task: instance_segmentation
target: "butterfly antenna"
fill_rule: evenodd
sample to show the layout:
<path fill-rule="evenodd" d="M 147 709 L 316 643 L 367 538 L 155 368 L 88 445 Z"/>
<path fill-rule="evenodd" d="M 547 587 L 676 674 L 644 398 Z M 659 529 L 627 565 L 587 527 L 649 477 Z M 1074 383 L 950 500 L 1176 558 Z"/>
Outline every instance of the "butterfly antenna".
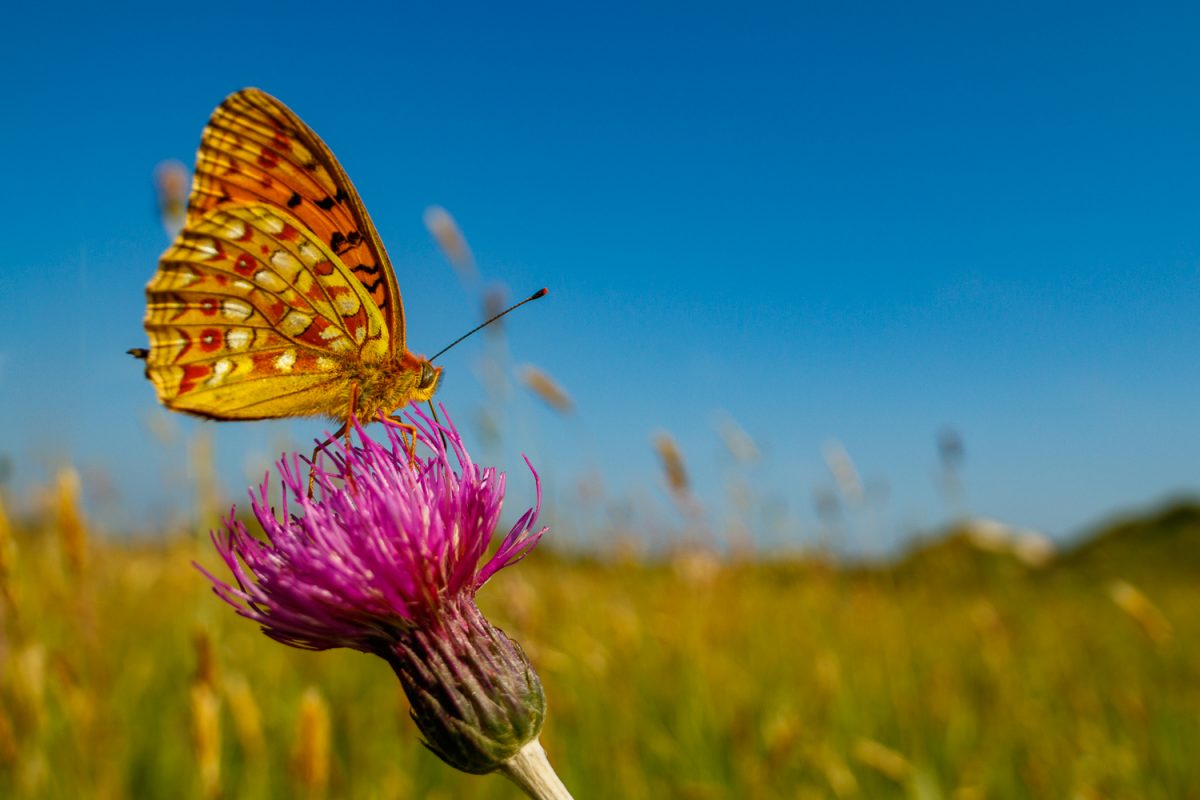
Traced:
<path fill-rule="evenodd" d="M 456 345 L 475 333 L 503 317 L 523 305 L 527 303 L 545 296 L 548 292 L 548 288 L 543 288 L 530 296 L 502 311 L 458 338 L 429 359 L 430 363 L 435 360 Z"/>

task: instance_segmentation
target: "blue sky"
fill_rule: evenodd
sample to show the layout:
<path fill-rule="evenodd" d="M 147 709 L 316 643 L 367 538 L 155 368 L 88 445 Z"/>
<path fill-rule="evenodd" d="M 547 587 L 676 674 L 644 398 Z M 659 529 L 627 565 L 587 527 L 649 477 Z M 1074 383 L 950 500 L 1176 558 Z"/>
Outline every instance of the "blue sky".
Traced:
<path fill-rule="evenodd" d="M 488 346 L 477 340 L 447 355 L 441 402 L 468 428 L 483 405 L 497 406 L 506 436 L 488 455 L 516 478 L 522 450 L 545 472 L 560 519 L 571 520 L 578 475 L 598 475 L 614 504 L 673 519 L 650 441 L 655 429 L 671 431 L 688 461 L 700 501 L 723 525 L 732 471 L 712 424 L 727 412 L 760 444 L 763 460 L 740 471 L 760 506 L 797 521 L 802 541 L 816 535 L 812 495 L 833 484 L 821 447 L 841 441 L 866 484 L 887 487 L 869 526 L 887 543 L 947 517 L 937 486 L 936 432 L 949 425 L 963 436 L 968 509 L 1063 537 L 1106 515 L 1198 489 L 1197 343 L 1200 332 L 1200 110 L 1200 12 L 1187 7 L 1088 4 L 788 5 L 591 6 L 462 4 L 368 6 L 173 4 L 97 9 L 15 10 L 0 36 L 3 89 L 0 291 L 0 448 L 13 462 L 12 487 L 29 487 L 68 458 L 91 476 L 94 501 L 117 524 L 153 525 L 183 501 L 186 471 L 181 442 L 198 430 L 212 435 L 230 498 L 283 445 L 310 441 L 324 423 L 208 425 L 171 416 L 177 439 L 165 447 L 149 431 L 166 420 L 127 348 L 144 344 L 142 289 L 167 241 L 154 210 L 151 170 L 163 158 L 191 161 L 207 116 L 227 93 L 253 84 L 284 100 L 328 142 L 358 187 L 396 264 L 414 351 L 430 354 L 478 321 L 478 299 L 466 293 L 421 224 L 426 206 L 444 205 L 463 227 L 484 276 L 521 295 L 545 284 L 552 294 L 508 324 L 509 365 L 537 363 L 572 392 L 579 410 L 563 419 L 516 389 L 499 408 L 475 376 Z"/>

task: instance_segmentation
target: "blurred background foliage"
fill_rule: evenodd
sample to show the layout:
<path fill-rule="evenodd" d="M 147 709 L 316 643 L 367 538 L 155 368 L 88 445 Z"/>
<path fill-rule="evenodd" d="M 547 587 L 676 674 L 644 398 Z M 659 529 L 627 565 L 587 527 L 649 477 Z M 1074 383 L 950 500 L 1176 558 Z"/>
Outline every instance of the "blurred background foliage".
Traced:
<path fill-rule="evenodd" d="M 683 536 L 654 556 L 616 547 L 584 557 L 555 545 L 555 535 L 519 566 L 501 573 L 478 597 L 486 613 L 525 647 L 546 685 L 551 712 L 542 739 L 554 764 L 577 798 L 900 797 L 1188 798 L 1200 793 L 1200 646 L 1200 507 L 1183 505 L 1099 529 L 1064 552 L 1030 555 L 994 529 L 960 525 L 885 563 L 839 563 L 827 554 L 766 558 L 719 551 Z M 151 541 L 96 534 L 80 507 L 78 477 L 65 469 L 32 513 L 0 518 L 3 616 L 0 628 L 0 796 L 15 798 L 516 798 L 519 791 L 500 777 L 458 775 L 422 749 L 399 686 L 383 662 L 351 651 L 301 652 L 277 645 L 214 598 L 193 564 L 219 566 L 205 535 L 181 528 Z"/>

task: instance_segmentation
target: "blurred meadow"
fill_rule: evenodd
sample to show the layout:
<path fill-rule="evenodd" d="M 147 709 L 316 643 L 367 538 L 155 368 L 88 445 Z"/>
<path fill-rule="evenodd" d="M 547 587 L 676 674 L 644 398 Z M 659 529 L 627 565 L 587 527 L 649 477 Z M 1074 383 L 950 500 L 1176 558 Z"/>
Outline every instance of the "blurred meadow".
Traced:
<path fill-rule="evenodd" d="M 944 798 L 1187 798 L 1200 796 L 1200 593 L 1200 506 L 1181 506 L 1107 527 L 1057 555 L 1017 547 L 993 528 L 952 530 L 888 564 L 840 566 L 826 557 L 758 558 L 748 552 L 732 556 L 686 542 L 652 559 L 614 551 L 588 558 L 557 549 L 552 540 L 481 590 L 480 607 L 527 650 L 546 687 L 551 712 L 541 741 L 576 798 L 875 797 Z M 44 491 L 37 515 L 0 518 L 2 625 L 0 629 L 0 796 L 15 798 L 511 798 L 518 790 L 499 777 L 460 775 L 422 749 L 398 684 L 384 662 L 351 651 L 303 652 L 279 646 L 214 599 L 192 564 L 219 566 L 205 535 L 182 528 L 145 541 L 95 536 L 79 503 L 78 477 L 68 469 Z"/>

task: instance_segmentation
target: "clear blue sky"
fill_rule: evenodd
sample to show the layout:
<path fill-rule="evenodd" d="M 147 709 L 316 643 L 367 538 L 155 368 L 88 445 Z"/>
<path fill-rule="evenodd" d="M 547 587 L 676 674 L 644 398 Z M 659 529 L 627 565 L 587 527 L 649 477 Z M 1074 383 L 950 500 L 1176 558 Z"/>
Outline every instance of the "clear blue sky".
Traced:
<path fill-rule="evenodd" d="M 843 442 L 865 482 L 889 487 L 877 524 L 889 538 L 944 519 L 934 438 L 943 425 L 960 431 L 966 446 L 967 504 L 971 511 L 1064 536 L 1107 514 L 1199 488 L 1200 286 L 1200 14 L 1193 5 L 1063 4 L 759 4 L 611 7 L 511 4 L 263 4 L 156 3 L 134 10 L 14 7 L 0 33 L 4 110 L 0 175 L 0 449 L 15 461 L 12 486 L 30 486 L 67 457 L 112 485 L 91 489 L 113 518 L 144 524 L 179 502 L 184 454 L 149 437 L 157 413 L 152 388 L 124 349 L 144 344 L 142 290 L 167 242 L 154 210 L 151 170 L 163 158 L 191 161 L 209 112 L 230 90 L 257 85 L 285 101 L 330 144 L 361 192 L 397 267 L 414 351 L 430 354 L 478 320 L 477 306 L 439 255 L 420 219 L 426 205 L 446 206 L 465 231 L 484 275 L 522 293 L 547 285 L 553 293 L 508 325 L 512 363 L 534 362 L 561 380 L 579 404 L 565 420 L 518 393 L 507 402 L 505 445 L 489 455 L 514 474 L 527 450 L 548 475 L 561 518 L 571 518 L 576 475 L 601 474 L 606 494 L 670 512 L 649 438 L 660 427 L 677 436 L 704 505 L 723 519 L 728 470 L 711 423 L 716 410 L 730 413 L 759 443 L 765 458 L 746 472 L 761 502 L 813 533 L 812 492 L 833 484 L 820 450 L 831 438 Z M 311 440 L 323 423 L 206 425 L 172 417 L 182 433 L 210 429 L 231 497 L 281 442 Z M 441 399 L 467 428 L 485 399 L 475 372 L 486 347 L 481 340 L 448 355 Z"/>

